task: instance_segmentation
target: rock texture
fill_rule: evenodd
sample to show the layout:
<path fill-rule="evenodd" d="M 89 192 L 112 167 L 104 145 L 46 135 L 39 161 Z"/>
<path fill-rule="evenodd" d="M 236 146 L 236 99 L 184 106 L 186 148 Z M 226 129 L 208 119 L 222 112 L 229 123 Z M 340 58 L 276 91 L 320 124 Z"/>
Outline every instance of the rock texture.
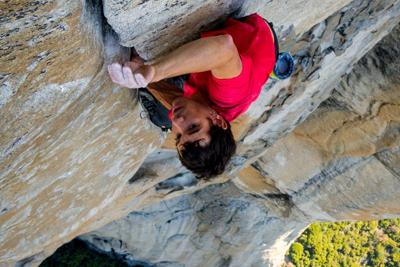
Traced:
<path fill-rule="evenodd" d="M 104 46 L 99 45 L 101 34 L 92 19 L 96 21 L 96 9 L 88 10 L 88 14 L 82 14 L 82 6 L 76 1 L 20 1 L 18 5 L 2 1 L 1 5 L 1 58 L 0 77 L 1 81 L 0 106 L 1 110 L 0 191 L 0 265 L 41 260 L 60 245 L 86 230 L 92 230 L 112 220 L 112 218 L 102 218 L 101 211 L 118 199 L 128 180 L 132 177 L 143 161 L 144 156 L 162 143 L 159 133 L 151 130 L 145 121 L 141 120 L 134 96 L 127 90 L 117 88 L 110 83 L 102 67 Z M 92 31 L 91 42 L 87 42 L 87 32 L 81 28 L 82 22 Z"/>
<path fill-rule="evenodd" d="M 108 22 L 118 35 L 121 45 L 129 47 L 135 47 L 140 56 L 148 60 L 153 59 L 183 44 L 196 38 L 200 31 L 210 27 L 210 24 L 217 23 L 226 19 L 229 14 L 239 9 L 244 0 L 203 0 L 181 1 L 177 0 L 171 1 L 167 0 L 155 1 L 109 1 L 104 1 L 104 13 Z"/>
<path fill-rule="evenodd" d="M 130 263 L 140 262 L 152 266 L 265 266 L 265 258 L 271 261 L 278 257 L 277 264 L 281 259 L 281 253 L 285 251 L 288 243 L 284 239 L 293 240 L 307 224 L 304 215 L 293 210 L 289 216 L 282 216 L 273 210 L 279 203 L 271 203 L 266 206 L 264 201 L 242 192 L 230 182 L 222 184 L 210 186 L 193 194 L 181 196 L 168 201 L 157 204 L 140 211 L 132 212 L 126 217 L 110 224 L 81 238 L 87 241 L 98 249 L 110 253 L 117 253 L 125 260 Z"/>
<path fill-rule="evenodd" d="M 81 234 L 100 229 L 84 237 L 100 249 L 117 251 L 130 260 L 141 260 L 159 266 L 199 266 L 208 262 L 208 266 L 236 266 L 244 262 L 250 266 L 275 265 L 282 261 L 284 251 L 305 226 L 313 220 L 373 219 L 399 216 L 398 200 L 399 172 L 399 65 L 399 26 L 365 57 L 369 51 L 400 22 L 400 0 L 369 1 L 353 0 L 334 1 L 294 0 L 283 3 L 276 1 L 81 1 L 45 1 L 0 2 L 0 43 L 0 115 L 0 265 L 36 265 L 62 244 Z M 143 56 L 150 60 L 195 37 L 201 29 L 211 27 L 230 13 L 241 17 L 256 11 L 275 23 L 283 48 L 294 53 L 297 64 L 295 75 L 288 81 L 268 82 L 256 103 L 233 125 L 239 144 L 239 154 L 233 161 L 228 173 L 210 182 L 198 181 L 180 165 L 165 136 L 141 118 L 134 92 L 112 85 L 105 72 L 103 63 L 129 57 L 129 50 L 120 46 L 132 46 Z M 99 228 L 129 213 L 128 217 Z M 188 261 L 189 250 L 194 260 Z"/>

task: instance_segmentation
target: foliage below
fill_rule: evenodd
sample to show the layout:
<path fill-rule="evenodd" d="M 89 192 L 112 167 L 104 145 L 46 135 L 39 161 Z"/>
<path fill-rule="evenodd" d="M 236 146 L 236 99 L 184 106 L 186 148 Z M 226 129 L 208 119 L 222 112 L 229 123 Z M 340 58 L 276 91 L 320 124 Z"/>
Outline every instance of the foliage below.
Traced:
<path fill-rule="evenodd" d="M 298 239 L 293 243 L 288 252 L 287 255 L 290 262 L 287 266 L 294 265 L 299 267 L 312 266 L 347 266 L 351 267 L 360 266 L 372 266 L 377 267 L 386 266 L 391 267 L 400 266 L 400 219 L 387 220 L 364 222 L 315 223 L 310 225 Z"/>

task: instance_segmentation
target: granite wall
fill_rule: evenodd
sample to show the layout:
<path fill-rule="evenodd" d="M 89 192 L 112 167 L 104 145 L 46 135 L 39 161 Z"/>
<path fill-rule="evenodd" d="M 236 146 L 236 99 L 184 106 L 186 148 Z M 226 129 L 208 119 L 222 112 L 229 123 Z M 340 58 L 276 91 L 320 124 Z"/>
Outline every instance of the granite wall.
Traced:
<path fill-rule="evenodd" d="M 334 1 L 294 0 L 284 2 L 270 1 L 135 1 L 55 1 L 4 1 L 0 2 L 0 87 L 0 265 L 36 265 L 61 245 L 77 236 L 96 230 L 95 235 L 125 242 L 127 249 L 122 254 L 152 263 L 165 261 L 193 266 L 202 262 L 190 262 L 178 252 L 167 252 L 204 234 L 204 239 L 194 244 L 193 259 L 210 259 L 211 266 L 222 264 L 235 266 L 244 260 L 246 251 L 254 256 L 254 264 L 278 264 L 283 258 L 282 252 L 307 224 L 314 220 L 372 219 L 399 216 L 397 204 L 399 176 L 399 140 L 398 49 L 398 29 L 378 44 L 400 21 L 400 0 L 367 1 L 353 0 Z M 169 138 L 141 117 L 135 91 L 121 88 L 111 83 L 104 68 L 108 62 L 129 57 L 131 46 L 146 59 L 151 60 L 196 37 L 200 31 L 213 26 L 229 15 L 243 16 L 257 11 L 274 23 L 283 49 L 292 53 L 297 63 L 295 73 L 290 80 L 267 83 L 257 101 L 233 126 L 238 142 L 238 153 L 226 174 L 209 182 L 198 181 L 179 164 Z M 118 235 L 131 231 L 130 239 L 143 245 L 136 234 L 144 238 L 156 234 L 142 216 L 148 210 L 160 210 L 160 214 L 146 217 L 167 232 L 157 248 L 152 241 L 138 249 Z M 187 208 L 184 218 L 167 223 L 181 204 Z M 192 220 L 196 221 L 181 234 L 175 232 Z M 163 247 L 170 234 L 175 235 L 169 248 Z M 120 232 L 107 224 L 112 223 L 126 229 Z M 247 216 L 256 222 L 245 227 Z M 167 202 L 172 208 L 164 207 Z M 224 221 L 233 218 L 229 224 Z"/>

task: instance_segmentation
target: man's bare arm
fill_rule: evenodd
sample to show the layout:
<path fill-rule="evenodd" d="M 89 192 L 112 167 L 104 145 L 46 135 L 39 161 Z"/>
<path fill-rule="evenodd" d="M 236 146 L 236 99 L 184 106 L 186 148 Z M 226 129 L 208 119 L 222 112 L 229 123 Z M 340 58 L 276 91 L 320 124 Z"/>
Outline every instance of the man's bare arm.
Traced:
<path fill-rule="evenodd" d="M 211 71 L 214 76 L 222 79 L 231 78 L 237 76 L 241 73 L 242 66 L 238 51 L 230 35 L 220 35 L 211 37 L 203 38 L 193 41 L 182 46 L 164 57 L 153 65 L 155 73 L 152 82 L 185 74 L 206 71 Z"/>
<path fill-rule="evenodd" d="M 159 81 L 163 79 L 190 73 L 207 71 L 211 71 L 214 76 L 221 79 L 233 78 L 241 73 L 242 66 L 239 54 L 235 45 L 230 35 L 221 35 L 211 37 L 203 38 L 193 41 L 182 46 L 152 64 L 139 66 L 130 62 L 122 66 L 116 63 L 109 66 L 109 72 L 111 77 L 114 82 L 129 88 L 134 88 L 145 87 L 149 83 Z"/>

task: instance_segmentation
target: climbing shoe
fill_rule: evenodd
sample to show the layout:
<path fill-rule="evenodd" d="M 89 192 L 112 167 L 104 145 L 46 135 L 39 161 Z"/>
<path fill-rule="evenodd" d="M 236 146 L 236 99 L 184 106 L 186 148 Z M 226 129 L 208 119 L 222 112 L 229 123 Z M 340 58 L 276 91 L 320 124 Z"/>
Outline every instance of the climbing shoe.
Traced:
<path fill-rule="evenodd" d="M 294 61 L 292 57 L 289 53 L 283 52 L 279 53 L 274 69 L 270 76 L 272 79 L 281 80 L 286 79 L 290 77 L 294 70 Z"/>
<path fill-rule="evenodd" d="M 141 118 L 147 117 L 155 126 L 159 127 L 162 131 L 167 132 L 172 129 L 172 124 L 168 116 L 168 110 L 145 88 L 138 89 L 138 94 L 139 102 L 144 110 L 140 113 Z"/>

